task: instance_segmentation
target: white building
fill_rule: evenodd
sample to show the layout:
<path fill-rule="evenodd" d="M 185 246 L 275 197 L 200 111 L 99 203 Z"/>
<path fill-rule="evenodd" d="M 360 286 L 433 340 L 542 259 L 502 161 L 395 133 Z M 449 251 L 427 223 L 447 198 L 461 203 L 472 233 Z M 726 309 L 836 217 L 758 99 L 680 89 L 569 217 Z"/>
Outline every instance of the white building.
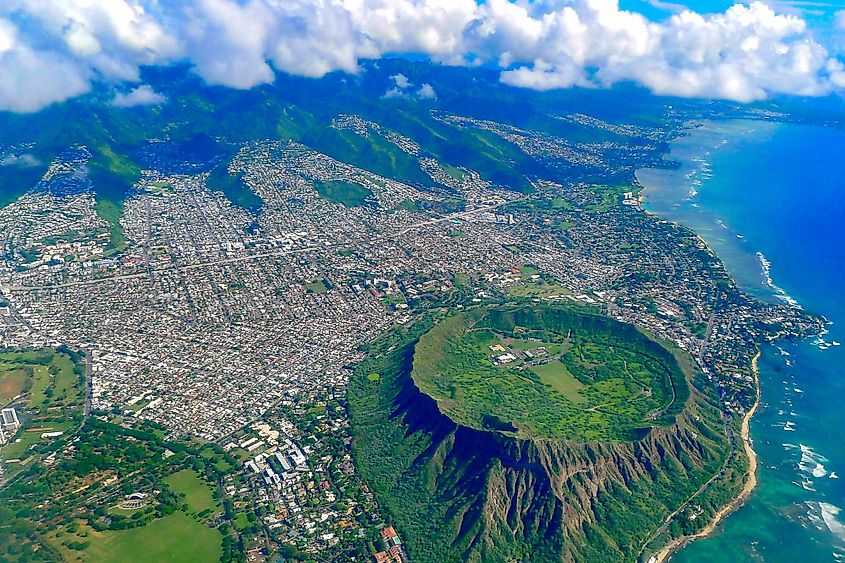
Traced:
<path fill-rule="evenodd" d="M 15 408 L 5 408 L 0 411 L 0 445 L 6 444 L 17 431 L 20 427 L 20 423 Z"/>
<path fill-rule="evenodd" d="M 0 411 L 0 425 L 3 429 L 13 433 L 17 431 L 20 427 L 20 423 L 15 408 L 5 408 Z"/>

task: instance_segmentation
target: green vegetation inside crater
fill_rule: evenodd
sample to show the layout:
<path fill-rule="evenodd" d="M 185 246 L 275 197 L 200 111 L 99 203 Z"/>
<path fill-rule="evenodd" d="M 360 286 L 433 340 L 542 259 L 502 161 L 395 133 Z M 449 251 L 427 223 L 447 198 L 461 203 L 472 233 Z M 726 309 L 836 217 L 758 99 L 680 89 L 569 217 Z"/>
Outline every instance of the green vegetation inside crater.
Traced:
<path fill-rule="evenodd" d="M 420 339 L 414 355 L 412 378 L 422 391 L 436 400 L 442 412 L 459 424 L 477 429 L 496 430 L 540 438 L 582 441 L 630 440 L 639 437 L 651 426 L 671 424 L 689 394 L 684 375 L 674 354 L 632 326 L 601 315 L 569 309 L 536 307 L 532 308 L 481 308 L 459 314 L 442 321 Z"/>

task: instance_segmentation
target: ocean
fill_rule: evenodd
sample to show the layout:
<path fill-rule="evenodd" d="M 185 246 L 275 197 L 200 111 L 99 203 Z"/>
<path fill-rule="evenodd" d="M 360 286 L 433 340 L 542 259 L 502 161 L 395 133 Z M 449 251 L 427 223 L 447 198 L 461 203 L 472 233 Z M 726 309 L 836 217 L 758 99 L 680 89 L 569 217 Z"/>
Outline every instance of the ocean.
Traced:
<path fill-rule="evenodd" d="M 675 562 L 824 562 L 845 560 L 845 131 L 816 127 L 737 120 L 707 122 L 672 143 L 670 158 L 681 163 L 679 170 L 640 170 L 636 175 L 644 187 L 645 208 L 657 214 L 691 227 L 705 239 L 744 290 L 760 299 L 795 303 L 830 320 L 829 332 L 819 339 L 765 346 L 760 362 L 762 399 L 750 432 L 760 461 L 758 486 L 746 504 L 727 518 L 713 537 L 694 542 L 672 557 Z"/>

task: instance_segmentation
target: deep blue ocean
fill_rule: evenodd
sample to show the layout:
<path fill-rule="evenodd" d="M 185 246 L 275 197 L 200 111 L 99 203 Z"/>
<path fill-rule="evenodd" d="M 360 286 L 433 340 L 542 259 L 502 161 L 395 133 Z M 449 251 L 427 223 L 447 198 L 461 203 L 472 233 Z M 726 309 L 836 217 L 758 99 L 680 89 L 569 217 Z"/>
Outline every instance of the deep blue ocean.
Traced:
<path fill-rule="evenodd" d="M 740 286 L 760 299 L 790 301 L 832 321 L 824 338 L 764 347 L 761 365 L 762 406 L 752 421 L 751 432 L 760 461 L 758 486 L 747 503 L 724 521 L 717 535 L 693 543 L 674 556 L 672 561 L 769 562 L 824 562 L 845 560 L 845 131 L 758 121 L 708 122 L 673 143 L 669 158 L 681 162 L 680 169 L 671 171 L 641 170 L 636 176 L 645 187 L 646 209 L 695 229 L 722 259 Z"/>

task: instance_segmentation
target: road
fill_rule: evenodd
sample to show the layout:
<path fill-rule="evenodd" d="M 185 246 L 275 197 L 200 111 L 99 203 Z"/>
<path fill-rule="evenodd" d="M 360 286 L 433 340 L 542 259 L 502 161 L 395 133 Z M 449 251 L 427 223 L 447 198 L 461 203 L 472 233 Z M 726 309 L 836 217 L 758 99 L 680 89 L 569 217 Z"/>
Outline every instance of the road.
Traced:
<path fill-rule="evenodd" d="M 92 375 L 93 367 L 93 357 L 91 351 L 85 351 L 85 391 L 84 414 L 83 420 L 86 421 L 91 417 L 93 391 L 93 379 Z"/>
<path fill-rule="evenodd" d="M 688 498 L 680 507 L 666 517 L 662 524 L 643 544 L 640 551 L 637 556 L 637 560 L 641 560 L 644 553 L 648 547 L 653 541 L 667 530 L 673 519 L 713 484 L 716 480 L 724 475 L 727 468 L 734 458 L 736 453 L 736 446 L 733 434 L 729 422 L 724 414 L 724 409 L 722 409 L 722 417 L 725 423 L 725 430 L 730 446 L 730 451 L 719 471 L 717 472 Z M 716 317 L 716 311 L 718 304 L 718 298 L 708 319 L 706 331 L 697 355 L 700 365 L 704 367 L 704 352 L 711 337 Z"/>

